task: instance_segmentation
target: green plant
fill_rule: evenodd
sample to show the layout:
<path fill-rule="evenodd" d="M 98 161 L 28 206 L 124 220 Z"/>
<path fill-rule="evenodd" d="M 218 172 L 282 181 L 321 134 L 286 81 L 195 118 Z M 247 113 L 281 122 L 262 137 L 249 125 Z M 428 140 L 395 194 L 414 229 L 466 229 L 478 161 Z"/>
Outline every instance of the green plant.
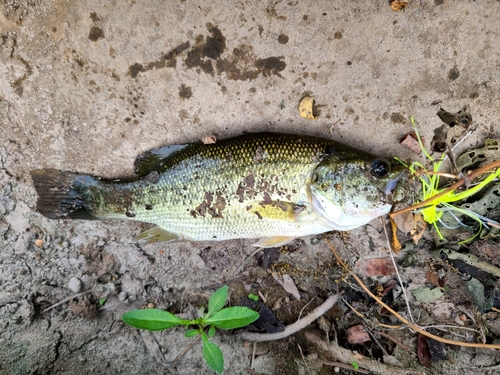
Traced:
<path fill-rule="evenodd" d="M 253 301 L 258 301 L 259 299 L 260 298 L 256 295 L 252 293 L 249 293 L 248 296 L 249 299 Z"/>
<path fill-rule="evenodd" d="M 210 368 L 218 373 L 222 373 L 224 368 L 224 363 L 222 351 L 217 345 L 208 339 L 214 336 L 216 328 L 223 329 L 233 329 L 243 327 L 253 322 L 259 318 L 259 314 L 255 311 L 245 307 L 238 306 L 223 308 L 228 297 L 228 286 L 223 286 L 213 293 L 209 300 L 207 313 L 202 317 L 191 320 L 184 320 L 169 312 L 163 310 L 153 309 L 148 309 L 134 310 L 123 314 L 122 319 L 128 324 L 136 328 L 154 331 L 163 330 L 177 326 L 184 325 L 187 329 L 184 336 L 191 337 L 200 336 L 203 343 L 203 357 Z"/>
<path fill-rule="evenodd" d="M 441 187 L 440 176 L 450 176 L 440 171 L 446 155 L 445 153 L 436 161 L 425 149 L 419 134 L 413 117 L 410 117 L 420 147 L 426 157 L 432 163 L 432 169 L 428 169 L 419 162 L 413 162 L 410 166 L 397 158 L 396 159 L 406 167 L 407 167 L 413 176 L 417 176 L 420 182 L 421 190 L 421 203 L 412 207 L 421 206 L 418 210 L 422 215 L 425 221 L 434 226 L 437 233 L 441 239 L 444 239 L 437 225 L 441 218 L 444 212 L 454 212 L 459 215 L 467 215 L 479 224 L 479 231 L 474 235 L 460 243 L 471 241 L 479 234 L 482 227 L 488 224 L 497 224 L 474 212 L 454 205 L 452 203 L 463 201 L 480 191 L 491 182 L 500 176 L 500 168 L 494 166 L 498 163 L 492 163 L 485 167 L 479 169 L 471 175 L 462 177 L 462 182 L 448 187 Z M 469 186 L 464 190 L 458 190 L 463 185 L 471 185 L 473 180 L 478 177 L 484 178 L 473 186 Z M 400 212 L 407 211 L 402 209 Z"/>

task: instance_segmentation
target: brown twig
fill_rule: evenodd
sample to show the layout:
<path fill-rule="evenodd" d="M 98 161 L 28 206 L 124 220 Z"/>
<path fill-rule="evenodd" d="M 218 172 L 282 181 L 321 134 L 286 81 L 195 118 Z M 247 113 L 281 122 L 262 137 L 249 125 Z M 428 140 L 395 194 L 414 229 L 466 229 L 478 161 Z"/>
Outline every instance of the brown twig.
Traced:
<path fill-rule="evenodd" d="M 184 356 L 187 352 L 188 351 L 200 340 L 201 336 L 202 335 L 197 335 L 195 339 L 184 349 L 184 351 L 177 356 L 172 363 L 174 366 L 178 360 Z"/>
<path fill-rule="evenodd" d="M 446 177 L 454 179 L 457 179 L 459 176 L 455 174 L 443 172 L 438 172 L 422 170 L 417 170 L 419 171 L 416 171 L 415 175 L 419 176 L 422 175 L 437 175 L 442 177 Z"/>
<path fill-rule="evenodd" d="M 337 360 L 344 363 L 351 363 L 355 360 L 359 367 L 356 371 L 352 366 L 349 369 L 353 371 L 364 372 L 366 370 L 371 374 L 390 375 L 423 374 L 419 371 L 387 364 L 378 361 L 367 357 L 340 346 L 333 342 L 327 343 L 319 337 L 316 333 L 305 331 L 305 337 L 306 339 L 321 349 L 328 352 Z M 338 366 L 345 368 L 344 366 Z M 361 370 L 362 367 L 365 370 Z"/>
<path fill-rule="evenodd" d="M 82 292 L 75 295 L 69 297 L 51 306 L 40 312 L 40 315 L 50 310 L 67 302 L 72 300 L 77 297 L 88 294 L 92 292 L 92 290 L 87 290 L 89 291 Z"/>
<path fill-rule="evenodd" d="M 500 349 L 500 344 L 491 344 L 473 343 L 450 340 L 434 335 L 426 331 L 422 328 L 411 322 L 402 316 L 386 304 L 370 291 L 362 281 L 356 274 L 351 271 L 347 275 L 353 277 L 362 289 L 381 306 L 382 306 L 390 312 L 400 321 L 405 324 L 410 328 L 420 333 L 425 336 L 446 344 L 453 345 L 468 347 L 480 348 L 489 349 Z M 329 241 L 325 239 L 329 245 L 340 264 L 342 264 L 345 270 L 347 271 L 349 270 L 345 262 L 337 255 L 333 247 Z"/>
<path fill-rule="evenodd" d="M 388 334 L 384 332 L 380 331 L 377 331 L 376 333 L 390 340 L 408 352 L 414 355 L 415 356 L 417 356 L 417 354 L 405 345 Z"/>
<path fill-rule="evenodd" d="M 263 374 L 254 371 L 250 369 L 248 369 L 244 370 L 250 374 L 255 375 L 261 375 Z"/>

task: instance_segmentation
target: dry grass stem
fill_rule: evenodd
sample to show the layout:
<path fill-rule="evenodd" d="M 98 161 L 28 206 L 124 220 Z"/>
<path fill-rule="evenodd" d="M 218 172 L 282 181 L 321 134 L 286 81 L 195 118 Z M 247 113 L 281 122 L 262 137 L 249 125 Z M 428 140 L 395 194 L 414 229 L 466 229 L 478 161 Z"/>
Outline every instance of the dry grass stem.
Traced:
<path fill-rule="evenodd" d="M 404 324 L 415 331 L 420 333 L 425 336 L 446 344 L 453 345 L 468 347 L 490 349 L 500 349 L 500 344 L 494 344 L 474 343 L 451 340 L 439 337 L 428 332 L 424 329 L 411 322 L 407 319 L 402 316 L 386 304 L 370 291 L 358 276 L 351 271 L 350 270 L 348 276 L 353 277 L 363 290 L 381 306 L 382 306 L 390 312 L 399 320 Z M 327 242 L 331 248 L 338 261 L 343 264 L 347 272 L 349 270 L 346 265 L 344 261 L 339 258 L 330 242 L 326 239 Z"/>

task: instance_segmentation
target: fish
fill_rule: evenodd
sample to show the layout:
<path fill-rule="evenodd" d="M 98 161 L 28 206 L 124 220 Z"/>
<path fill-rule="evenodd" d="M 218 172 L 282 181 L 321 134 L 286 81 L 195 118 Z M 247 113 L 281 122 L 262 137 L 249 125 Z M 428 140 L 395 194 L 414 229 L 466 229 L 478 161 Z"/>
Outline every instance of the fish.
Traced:
<path fill-rule="evenodd" d="M 394 204 L 404 196 L 401 182 L 402 166 L 396 162 L 348 147 L 332 140 L 309 136 L 277 133 L 249 133 L 210 144 L 199 142 L 167 146 L 148 151 L 136 158 L 134 168 L 135 176 L 115 179 L 52 169 L 33 170 L 31 176 L 38 195 L 37 210 L 49 219 L 81 219 L 88 220 L 111 219 L 133 220 L 156 225 L 135 237 L 140 240 L 152 243 L 164 241 L 218 241 L 234 239 L 259 239 L 254 245 L 260 247 L 279 247 L 299 237 L 315 235 L 334 230 L 343 231 L 354 229 L 390 212 Z"/>

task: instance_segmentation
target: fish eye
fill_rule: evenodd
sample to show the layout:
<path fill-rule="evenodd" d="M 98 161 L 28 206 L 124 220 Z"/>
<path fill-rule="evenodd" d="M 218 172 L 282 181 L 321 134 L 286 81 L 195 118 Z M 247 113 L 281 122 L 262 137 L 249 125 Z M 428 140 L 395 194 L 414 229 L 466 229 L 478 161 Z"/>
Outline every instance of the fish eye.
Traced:
<path fill-rule="evenodd" d="M 374 177 L 381 178 L 386 177 L 390 172 L 390 166 L 388 162 L 384 160 L 377 160 L 372 163 L 372 164 L 370 168 L 370 172 Z"/>

